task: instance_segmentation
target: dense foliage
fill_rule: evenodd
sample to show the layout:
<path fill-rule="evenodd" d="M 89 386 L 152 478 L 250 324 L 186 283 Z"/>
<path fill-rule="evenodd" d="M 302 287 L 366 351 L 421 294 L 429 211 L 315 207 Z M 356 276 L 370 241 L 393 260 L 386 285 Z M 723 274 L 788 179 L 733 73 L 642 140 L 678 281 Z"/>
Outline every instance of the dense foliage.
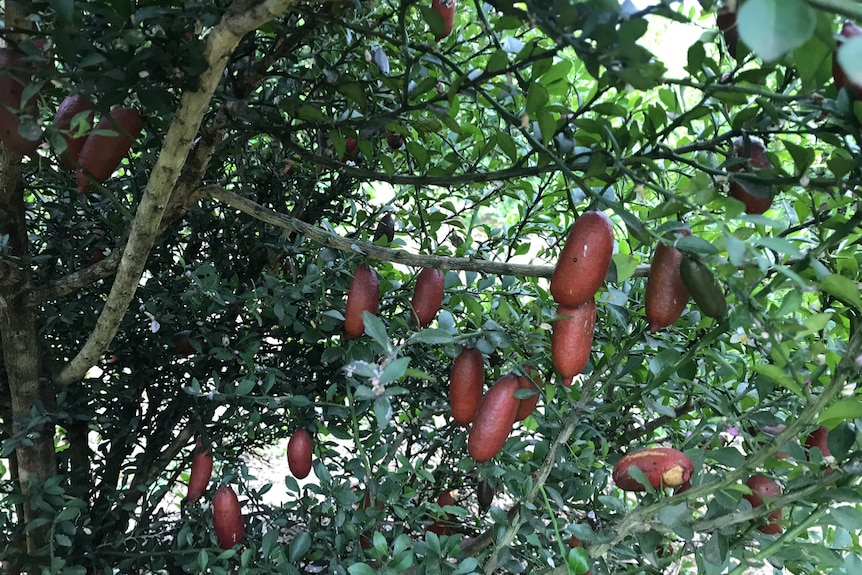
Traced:
<path fill-rule="evenodd" d="M 738 573 L 767 561 L 792 573 L 858 573 L 862 566 L 858 376 L 862 367 L 859 166 L 862 109 L 851 86 L 837 91 L 831 75 L 841 17 L 802 0 L 746 0 L 739 9 L 739 45 L 715 26 L 720 2 L 510 1 L 458 2 L 451 34 L 431 0 L 292 3 L 237 42 L 187 149 L 167 137 L 174 125 L 195 123 L 183 98 L 199 89 L 213 62 L 215 28 L 264 2 L 49 1 L 7 8 L 2 38 L 26 54 L 39 106 L 22 114 L 21 134 L 45 134 L 39 154 L 24 158 L 5 152 L 0 212 L 2 321 L 32 313 L 39 349 L 22 349 L 4 326 L 0 389 L 0 562 L 36 573 L 450 573 L 663 573 L 672 566 L 685 572 Z M 552 362 L 551 334 L 557 315 L 548 282 L 571 225 L 590 208 L 609 216 L 616 245 L 606 281 L 596 296 L 597 316 L 589 363 L 565 388 Z M 483 353 L 486 384 L 535 365 L 541 385 L 537 410 L 513 428 L 503 449 L 487 463 L 468 456 L 468 429 L 451 419 L 449 372 L 465 344 Z M 60 102 L 72 92 L 85 95 L 100 117 L 116 106 L 137 108 L 145 119 L 143 134 L 112 177 L 79 196 L 75 175 L 57 159 L 66 146 L 52 119 Z M 672 325 L 651 331 L 644 308 L 648 267 L 659 244 L 676 247 L 698 271 L 694 297 Z M 87 343 L 134 250 L 123 251 L 145 217 L 157 231 L 129 306 L 85 377 L 67 381 L 68 365 Z M 657 446 L 681 449 L 695 462 L 691 489 L 623 493 L 610 478 L 615 462 L 636 448 Z M 364 335 L 348 339 L 342 331 L 347 296 L 355 270 L 365 263 L 377 272 L 380 300 L 377 315 L 364 315 Z M 410 299 L 423 266 L 445 271 L 443 306 L 430 326 L 416 329 Z M 213 526 L 212 497 L 223 484 L 233 486 L 243 511 L 245 541 L 221 546 Z M 196 438 L 211 446 L 214 474 L 203 496 L 184 502 Z M 311 433 L 314 460 L 310 477 L 298 483 L 287 468 L 286 441 L 302 428 Z M 14 359 L 24 352 L 38 359 L 39 396 L 21 404 Z M 673 42 L 682 22 L 703 30 L 691 45 L 676 45 L 680 62 L 662 62 L 649 50 Z M 756 473 L 777 481 L 784 494 L 753 509 L 746 481 Z M 23 457 L 49 461 L 48 477 L 21 474 Z M 179 150 L 180 169 L 166 185 L 158 163 Z M 158 189 L 169 190 L 161 211 L 144 213 L 139 207 Z M 804 442 L 821 425 L 829 427 L 828 450 Z M 850 1 L 832 9 L 862 21 L 862 9 Z M 477 500 L 478 485 L 495 492 L 490 510 Z M 394 239 L 376 230 L 386 215 L 394 216 Z M 777 508 L 783 509 L 781 534 L 766 532 Z M 274 468 L 276 487 L 256 476 Z M 32 307 L 15 307 L 22 288 Z M 20 210 L 27 237 L 12 225 Z M 749 206 L 769 199 L 761 215 Z"/>

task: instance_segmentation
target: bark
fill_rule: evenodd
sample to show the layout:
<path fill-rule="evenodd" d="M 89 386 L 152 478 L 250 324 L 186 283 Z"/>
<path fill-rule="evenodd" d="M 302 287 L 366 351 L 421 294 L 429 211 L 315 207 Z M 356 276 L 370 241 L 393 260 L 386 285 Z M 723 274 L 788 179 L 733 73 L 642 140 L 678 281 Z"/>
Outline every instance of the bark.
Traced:
<path fill-rule="evenodd" d="M 286 10 L 293 0 L 265 0 L 260 2 L 241 0 L 234 3 L 208 37 L 204 53 L 208 66 L 199 79 L 198 88 L 183 95 L 178 111 L 169 129 L 140 204 L 131 224 L 129 237 L 106 303 L 93 331 L 82 348 L 56 378 L 58 384 L 67 385 L 80 381 L 91 366 L 95 365 L 112 341 L 139 283 L 146 260 L 161 226 L 163 216 L 166 212 L 202 121 L 214 93 L 221 80 L 230 57 L 242 37 Z"/>
<path fill-rule="evenodd" d="M 56 458 L 54 448 L 53 425 L 44 415 L 50 409 L 51 397 L 47 390 L 45 381 L 40 378 L 41 365 L 38 350 L 36 306 L 33 299 L 30 281 L 27 227 L 24 200 L 24 190 L 20 177 L 20 157 L 4 145 L 0 145 L 0 234 L 8 237 L 7 244 L 2 253 L 3 268 L 15 272 L 5 274 L 0 284 L 0 335 L 11 406 L 13 442 L 25 429 L 29 444 L 19 443 L 16 448 L 18 483 L 21 491 L 26 497 L 33 483 L 38 484 L 56 474 Z M 32 554 L 46 543 L 47 527 L 28 530 L 27 547 Z M 23 521 L 29 523 L 38 517 L 38 511 L 25 504 Z"/>

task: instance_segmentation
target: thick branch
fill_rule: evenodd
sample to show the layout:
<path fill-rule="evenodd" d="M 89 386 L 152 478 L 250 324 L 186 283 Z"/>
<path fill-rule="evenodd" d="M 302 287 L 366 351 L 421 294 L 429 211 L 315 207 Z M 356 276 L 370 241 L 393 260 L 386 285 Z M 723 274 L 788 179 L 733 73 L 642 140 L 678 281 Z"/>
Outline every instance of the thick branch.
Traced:
<path fill-rule="evenodd" d="M 302 221 L 268 209 L 254 202 L 218 186 L 210 186 L 203 189 L 207 195 L 263 222 L 273 225 L 287 233 L 299 232 L 315 242 L 327 247 L 344 252 L 354 252 L 362 254 L 371 260 L 392 262 L 417 267 L 429 267 L 447 270 L 475 271 L 488 274 L 524 277 L 541 277 L 550 278 L 555 266 L 522 264 L 466 258 L 417 254 L 398 249 L 387 248 L 363 241 L 349 239 L 327 231 Z M 645 277 L 649 269 L 649 265 L 640 265 L 635 272 L 635 276 Z"/>
<path fill-rule="evenodd" d="M 96 363 L 113 339 L 137 287 L 148 255 L 161 224 L 162 218 L 201 123 L 203 116 L 222 77 L 229 58 L 242 36 L 281 13 L 291 4 L 293 0 L 267 0 L 260 2 L 245 1 L 235 2 L 209 36 L 204 54 L 208 65 L 200 77 L 197 90 L 184 94 L 176 115 L 168 131 L 161 151 L 131 226 L 129 238 L 107 301 L 93 331 L 84 346 L 58 376 L 56 380 L 60 385 L 68 385 L 83 378 L 87 370 Z"/>

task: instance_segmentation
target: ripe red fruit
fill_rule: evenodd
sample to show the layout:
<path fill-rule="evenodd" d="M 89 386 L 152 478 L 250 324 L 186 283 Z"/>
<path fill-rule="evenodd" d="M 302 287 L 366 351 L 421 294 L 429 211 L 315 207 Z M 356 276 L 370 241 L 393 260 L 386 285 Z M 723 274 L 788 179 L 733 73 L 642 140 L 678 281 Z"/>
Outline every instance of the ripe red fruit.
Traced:
<path fill-rule="evenodd" d="M 426 527 L 426 531 L 430 531 L 440 536 L 447 535 L 451 535 L 456 532 L 457 524 L 453 516 L 449 513 L 445 513 L 443 518 L 434 520 L 431 524 Z M 444 492 L 439 495 L 437 499 L 437 503 L 440 507 L 451 506 L 455 504 L 450 492 Z"/>
<path fill-rule="evenodd" d="M 612 226 L 609 219 L 603 212 L 589 211 L 582 214 L 571 228 L 550 281 L 550 291 L 556 303 L 569 308 L 577 308 L 591 299 L 602 285 L 608 270 L 613 252 L 614 243 Z"/>
<path fill-rule="evenodd" d="M 196 446 L 193 455 L 188 487 L 187 500 L 191 502 L 195 501 L 205 492 L 211 476 L 213 467 L 213 459 L 209 444 L 204 446 L 200 436 L 196 441 Z"/>
<path fill-rule="evenodd" d="M 364 332 L 364 324 L 362 315 L 365 310 L 376 315 L 379 304 L 379 285 L 376 272 L 366 264 L 362 264 L 357 269 L 352 280 L 348 293 L 345 313 L 344 330 L 347 338 L 353 338 L 361 336 Z"/>
<path fill-rule="evenodd" d="M 389 131 L 386 136 L 388 145 L 389 145 L 390 149 L 395 150 L 400 149 L 404 144 L 404 139 L 402 135 Z"/>
<path fill-rule="evenodd" d="M 172 337 L 172 342 L 176 348 L 181 354 L 189 356 L 193 355 L 197 352 L 191 343 L 190 337 L 191 331 L 189 330 L 183 330 L 175 333 Z"/>
<path fill-rule="evenodd" d="M 645 313 L 652 333 L 673 324 L 681 315 L 689 299 L 689 292 L 681 276 L 680 268 L 684 255 L 674 247 L 660 243 L 655 250 L 647 280 L 645 294 Z M 682 235 L 691 235 L 687 230 L 682 230 Z"/>
<path fill-rule="evenodd" d="M 55 115 L 53 122 L 53 127 L 61 132 L 61 136 L 65 140 L 67 147 L 66 151 L 60 156 L 64 165 L 73 170 L 76 169 L 80 151 L 87 139 L 87 134 L 75 137 L 70 133 L 72 120 L 79 114 L 88 112 L 87 124 L 92 125 L 93 113 L 90 102 L 80 94 L 74 94 L 66 97 L 61 103 Z"/>
<path fill-rule="evenodd" d="M 733 6 L 733 10 L 727 9 L 721 11 L 716 14 L 716 21 L 719 28 L 723 35 L 727 50 L 731 57 L 736 58 L 739 36 L 737 24 L 737 19 L 736 6 Z"/>
<path fill-rule="evenodd" d="M 288 464 L 292 474 L 298 479 L 302 479 L 308 476 L 312 465 L 312 452 L 313 448 L 312 439 L 308 431 L 304 429 L 299 429 L 293 434 L 288 443 L 287 452 Z"/>
<path fill-rule="evenodd" d="M 432 0 L 432 9 L 436 11 L 443 18 L 443 29 L 441 33 L 435 35 L 435 40 L 438 41 L 450 35 L 453 29 L 456 10 L 456 0 Z"/>
<path fill-rule="evenodd" d="M 514 395 L 519 386 L 518 377 L 514 374 L 507 374 L 498 380 L 488 391 L 482 400 L 468 436 L 468 452 L 475 461 L 480 462 L 489 461 L 498 453 L 505 443 L 511 430 L 520 402 Z"/>
<path fill-rule="evenodd" d="M 819 448 L 824 457 L 832 457 L 831 451 L 828 446 L 828 441 L 829 429 L 825 427 L 821 426 L 807 437 L 805 441 L 805 446 L 809 451 L 814 448 Z"/>
<path fill-rule="evenodd" d="M 519 376 L 519 389 L 527 389 L 535 393 L 530 397 L 520 400 L 520 404 L 516 416 L 515 421 L 522 421 L 534 411 L 538 403 L 541 384 L 539 379 L 540 375 L 539 371 L 534 365 L 529 365 L 524 367 L 525 375 Z"/>
<path fill-rule="evenodd" d="M 240 505 L 236 493 L 229 485 L 224 485 L 214 494 L 212 507 L 214 527 L 219 544 L 222 549 L 231 549 L 235 544 L 242 543 L 245 538 L 244 524 Z"/>
<path fill-rule="evenodd" d="M 657 489 L 664 487 L 677 487 L 689 481 L 694 471 L 694 465 L 692 461 L 684 452 L 671 448 L 658 447 L 639 450 L 623 456 L 613 468 L 613 480 L 616 486 L 626 491 L 645 491 L 645 486 L 630 476 L 630 469 L 634 466 L 642 471 L 652 486 Z"/>
<path fill-rule="evenodd" d="M 770 187 L 751 182 L 731 182 L 728 195 L 744 203 L 746 214 L 762 214 L 772 205 L 773 195 Z M 732 172 L 747 172 L 774 168 L 766 155 L 766 148 L 761 142 L 755 139 L 750 139 L 750 150 L 747 157 L 745 150 L 745 141 L 741 138 L 734 140 L 733 156 L 747 158 L 746 163 L 733 165 L 726 168 Z"/>
<path fill-rule="evenodd" d="M 379 239 L 385 236 L 390 244 L 394 240 L 395 232 L 395 221 L 392 214 L 386 213 L 379 221 L 374 233 L 372 241 L 375 242 Z"/>
<path fill-rule="evenodd" d="M 358 142 L 355 138 L 351 137 L 347 137 L 345 140 L 345 153 L 342 158 L 342 163 L 345 163 L 349 160 L 356 161 L 358 154 Z"/>
<path fill-rule="evenodd" d="M 432 321 L 441 307 L 444 291 L 444 274 L 439 270 L 431 268 L 424 268 L 418 275 L 411 303 L 413 321 L 420 328 L 425 326 Z"/>
<path fill-rule="evenodd" d="M 40 140 L 41 136 L 35 140 L 23 137 L 19 132 L 20 120 L 18 113 L 22 108 L 21 98 L 25 89 L 31 82 L 32 66 L 20 61 L 25 55 L 15 49 L 6 47 L 0 49 L 0 140 L 11 149 L 22 155 L 34 156 Z M 32 111 L 35 105 L 36 93 L 28 101 L 24 103 L 23 110 Z"/>
<path fill-rule="evenodd" d="M 360 544 L 363 549 L 369 549 L 373 544 L 373 531 L 365 531 L 360 534 Z M 363 501 L 361 505 L 361 509 L 368 509 L 371 505 L 371 496 L 370 492 L 366 491 Z M 381 511 L 385 508 L 384 504 L 381 500 L 377 500 L 375 504 L 375 509 Z"/>
<path fill-rule="evenodd" d="M 781 487 L 777 483 L 771 479 L 762 475 L 754 475 L 749 478 L 746 484 L 753 492 L 742 496 L 755 508 L 762 506 L 764 504 L 763 497 L 774 498 L 782 495 Z M 758 526 L 758 530 L 766 534 L 778 534 L 782 532 L 783 528 L 781 524 L 783 517 L 783 511 L 777 508 L 768 515 L 766 524 Z"/>
<path fill-rule="evenodd" d="M 131 108 L 119 108 L 111 111 L 108 116 L 101 119 L 93 129 L 114 131 L 116 135 L 102 135 L 95 133 L 88 136 L 81 149 L 78 158 L 80 168 L 76 176 L 79 194 L 85 193 L 90 185 L 90 178 L 100 183 L 108 179 L 122 161 L 143 129 L 143 120 L 139 112 Z"/>
<path fill-rule="evenodd" d="M 596 303 L 591 299 L 580 306 L 573 309 L 559 305 L 556 312 L 557 318 L 553 323 L 553 329 L 551 339 L 552 360 L 555 368 L 562 377 L 565 386 L 570 386 L 574 377 L 582 372 L 589 360 L 596 320 Z"/>
<path fill-rule="evenodd" d="M 862 85 L 852 82 L 838 61 L 837 54 L 837 49 L 843 44 L 843 40 L 862 35 L 862 28 L 847 20 L 843 25 L 837 44 L 836 49 L 833 53 L 832 67 L 834 83 L 836 90 L 839 90 L 846 85 L 858 98 L 862 98 Z"/>
<path fill-rule="evenodd" d="M 482 400 L 484 381 L 484 361 L 481 352 L 475 348 L 464 347 L 453 365 L 450 377 L 450 403 L 453 419 L 464 427 L 472 422 Z"/>

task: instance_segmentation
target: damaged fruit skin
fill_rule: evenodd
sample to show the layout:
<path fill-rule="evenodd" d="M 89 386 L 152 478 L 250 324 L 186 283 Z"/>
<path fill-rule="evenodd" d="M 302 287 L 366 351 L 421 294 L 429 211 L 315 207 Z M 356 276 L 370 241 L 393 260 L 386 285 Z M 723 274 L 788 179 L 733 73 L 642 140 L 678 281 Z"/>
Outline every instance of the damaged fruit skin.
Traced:
<path fill-rule="evenodd" d="M 345 312 L 344 331 L 348 339 L 361 336 L 364 332 L 363 312 L 367 311 L 376 315 L 379 304 L 379 284 L 376 273 L 370 266 L 363 264 L 358 267 L 351 282 L 348 294 Z"/>
<path fill-rule="evenodd" d="M 95 133 L 88 136 L 80 151 L 78 159 L 80 167 L 76 175 L 79 195 L 85 193 L 89 188 L 91 179 L 99 183 L 106 181 L 120 164 L 143 129 L 143 119 L 138 111 L 131 108 L 119 108 L 111 111 L 107 117 L 101 119 L 93 130 L 109 130 L 115 132 L 115 135 L 102 135 Z"/>
<path fill-rule="evenodd" d="M 752 475 L 745 484 L 751 489 L 752 493 L 742 496 L 755 508 L 762 506 L 764 503 L 763 497 L 774 498 L 782 495 L 782 489 L 774 480 L 762 475 Z M 781 523 L 783 519 L 783 512 L 780 508 L 769 513 L 766 523 L 757 527 L 758 530 L 765 534 L 778 534 L 784 532 Z"/>
<path fill-rule="evenodd" d="M 591 351 L 597 316 L 595 300 L 591 299 L 584 304 L 576 308 L 558 307 L 556 312 L 557 318 L 552 325 L 551 347 L 553 364 L 558 373 L 562 376 L 564 385 L 570 386 L 575 376 L 581 373 L 588 363 Z"/>
<path fill-rule="evenodd" d="M 572 226 L 550 281 L 550 291 L 555 302 L 568 308 L 577 308 L 593 298 L 602 285 L 607 274 L 613 252 L 614 239 L 611 221 L 603 212 L 589 211 L 582 214 Z"/>
<path fill-rule="evenodd" d="M 449 390 L 451 411 L 454 420 L 462 426 L 466 426 L 474 420 L 483 396 L 484 376 L 484 360 L 480 351 L 475 348 L 464 347 L 453 365 L 450 377 L 450 386 Z"/>
<path fill-rule="evenodd" d="M 644 491 L 645 487 L 630 475 L 631 467 L 636 466 L 642 471 L 654 489 L 665 487 L 676 487 L 684 484 L 690 480 L 694 470 L 694 463 L 684 452 L 671 448 L 658 447 L 639 450 L 623 456 L 613 468 L 613 480 L 616 486 L 627 491 Z"/>
<path fill-rule="evenodd" d="M 846 86 L 855 94 L 857 98 L 862 98 L 862 85 L 852 82 L 839 62 L 837 55 L 838 49 L 843 43 L 843 39 L 848 39 L 858 36 L 862 36 L 862 29 L 852 22 L 846 20 L 843 25 L 837 45 L 832 57 L 832 66 L 833 78 L 836 90 L 840 90 Z"/>
<path fill-rule="evenodd" d="M 501 450 L 509 435 L 517 413 L 520 401 L 513 395 L 519 387 L 519 381 L 516 374 L 507 374 L 501 378 L 488 390 L 479 407 L 468 437 L 468 452 L 476 462 L 485 462 L 491 459 Z"/>

